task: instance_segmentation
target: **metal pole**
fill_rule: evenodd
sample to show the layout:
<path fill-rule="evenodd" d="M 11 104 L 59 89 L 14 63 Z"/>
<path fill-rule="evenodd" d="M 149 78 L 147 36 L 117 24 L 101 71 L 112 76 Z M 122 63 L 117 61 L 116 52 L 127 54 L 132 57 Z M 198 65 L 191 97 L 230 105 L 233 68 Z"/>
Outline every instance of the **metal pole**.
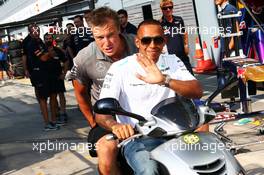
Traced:
<path fill-rule="evenodd" d="M 89 3 L 89 8 L 93 10 L 94 8 L 95 10 L 95 4 L 94 0 L 90 0 Z"/>
<path fill-rule="evenodd" d="M 199 42 L 201 43 L 199 43 L 202 47 L 202 43 L 201 36 L 199 30 L 199 24 L 197 11 L 196 7 L 196 3 L 195 0 L 192 0 L 193 5 L 194 9 L 195 19 L 197 28 L 198 34 L 197 34 L 199 38 Z"/>
<path fill-rule="evenodd" d="M 121 0 L 121 5 L 123 10 L 124 8 L 123 0 Z"/>

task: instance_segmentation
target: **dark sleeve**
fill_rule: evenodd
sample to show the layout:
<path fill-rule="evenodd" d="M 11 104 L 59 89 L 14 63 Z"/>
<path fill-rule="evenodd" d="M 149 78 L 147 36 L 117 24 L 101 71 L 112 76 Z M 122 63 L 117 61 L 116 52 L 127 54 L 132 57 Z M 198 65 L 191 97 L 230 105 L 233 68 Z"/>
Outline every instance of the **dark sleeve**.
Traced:
<path fill-rule="evenodd" d="M 128 23 L 129 25 L 129 33 L 131 33 L 135 35 L 137 34 L 137 27 L 130 23 Z"/>
<path fill-rule="evenodd" d="M 137 27 L 133 25 L 132 26 L 131 30 L 132 28 L 132 32 L 131 33 L 136 35 L 137 33 Z"/>
<path fill-rule="evenodd" d="M 48 49 L 42 40 L 40 40 L 39 42 L 40 46 L 40 50 L 41 48 L 45 54 L 46 53 L 48 52 Z"/>
<path fill-rule="evenodd" d="M 181 26 L 184 27 L 185 27 L 183 18 L 181 17 L 179 17 Z"/>
<path fill-rule="evenodd" d="M 25 38 L 22 43 L 22 55 L 27 55 L 28 54 L 27 51 L 27 43 Z"/>
<path fill-rule="evenodd" d="M 60 60 L 60 61 L 65 62 L 67 61 L 67 59 L 65 55 L 65 52 L 61 49 L 57 47 L 54 47 L 55 51 L 58 56 Z"/>
<path fill-rule="evenodd" d="M 186 30 L 185 31 L 185 26 L 184 21 L 182 17 L 179 17 L 180 24 L 182 28 L 182 30 L 183 34 Z"/>
<path fill-rule="evenodd" d="M 65 51 L 67 47 L 71 47 L 71 36 L 66 36 L 64 40 L 63 41 L 63 48 Z"/>
<path fill-rule="evenodd" d="M 232 11 L 235 11 L 233 12 L 238 13 L 238 9 L 234 6 L 232 6 Z"/>
<path fill-rule="evenodd" d="M 39 39 L 38 44 L 37 50 L 38 48 L 40 50 L 42 54 L 44 54 L 48 52 L 48 49 L 41 39 Z"/>
<path fill-rule="evenodd" d="M 74 35 L 70 35 L 70 37 L 68 41 L 67 42 L 67 46 L 71 48 L 75 57 L 77 54 L 76 50 L 76 46 L 74 42 Z"/>
<path fill-rule="evenodd" d="M 66 39 L 67 39 L 66 37 L 63 41 L 63 43 L 62 47 L 65 51 L 67 47 L 66 43 Z"/>
<path fill-rule="evenodd" d="M 37 56 L 39 59 L 44 53 L 45 55 L 48 51 L 45 45 L 42 40 L 38 40 L 40 41 L 32 42 L 30 45 L 31 50 L 32 48 L 31 52 L 32 50 L 33 55 Z"/>
<path fill-rule="evenodd" d="M 132 33 L 136 35 L 137 33 L 137 29 L 134 25 L 133 28 L 133 29 Z"/>

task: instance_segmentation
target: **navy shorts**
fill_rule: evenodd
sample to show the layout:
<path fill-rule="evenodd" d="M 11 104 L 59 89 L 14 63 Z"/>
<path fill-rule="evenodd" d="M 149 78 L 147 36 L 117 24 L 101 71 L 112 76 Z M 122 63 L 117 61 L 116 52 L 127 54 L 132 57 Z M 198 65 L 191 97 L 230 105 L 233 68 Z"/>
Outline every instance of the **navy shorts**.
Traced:
<path fill-rule="evenodd" d="M 101 138 L 106 135 L 111 133 L 111 131 L 109 131 L 103 128 L 98 125 L 96 125 L 96 126 L 92 128 L 89 132 L 88 137 L 87 139 L 88 143 L 92 145 L 92 149 L 89 149 L 90 156 L 93 157 L 97 157 L 97 154 L 95 149 L 95 145 L 98 141 Z"/>
<path fill-rule="evenodd" d="M 65 83 L 64 85 L 64 80 L 55 78 L 51 78 L 49 81 L 50 92 L 53 93 L 61 93 L 66 92 Z"/>
<path fill-rule="evenodd" d="M 51 90 L 49 78 L 47 74 L 41 71 L 35 70 L 37 71 L 32 71 L 30 74 L 30 79 L 32 86 L 34 86 L 37 92 L 39 97 L 42 98 L 48 98 L 51 94 Z"/>
<path fill-rule="evenodd" d="M 9 66 L 6 60 L 1 60 L 0 63 L 0 71 L 8 71 L 9 70 Z"/>

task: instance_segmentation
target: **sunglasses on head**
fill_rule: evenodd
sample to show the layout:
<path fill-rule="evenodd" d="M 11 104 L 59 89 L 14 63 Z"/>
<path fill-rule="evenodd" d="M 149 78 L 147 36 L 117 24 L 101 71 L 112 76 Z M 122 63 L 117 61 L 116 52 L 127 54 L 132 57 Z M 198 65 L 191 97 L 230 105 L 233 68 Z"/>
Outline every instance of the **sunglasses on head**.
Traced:
<path fill-rule="evenodd" d="M 140 39 L 142 40 L 140 40 L 143 45 L 147 45 L 151 44 L 152 40 L 154 43 L 154 44 L 159 45 L 163 44 L 165 40 L 164 39 L 162 36 L 157 36 L 153 37 L 144 37 Z"/>
<path fill-rule="evenodd" d="M 173 6 L 168 6 L 160 8 L 165 11 L 165 10 L 169 10 L 167 9 L 172 10 L 173 8 Z"/>

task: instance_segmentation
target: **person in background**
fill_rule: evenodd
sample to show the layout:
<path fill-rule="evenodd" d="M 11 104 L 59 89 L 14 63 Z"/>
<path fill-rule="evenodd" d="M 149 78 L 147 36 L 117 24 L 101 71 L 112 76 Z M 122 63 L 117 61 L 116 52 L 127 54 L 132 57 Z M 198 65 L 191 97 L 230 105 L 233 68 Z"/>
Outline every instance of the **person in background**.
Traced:
<path fill-rule="evenodd" d="M 92 42 L 94 41 L 93 37 L 92 36 L 91 30 L 88 28 L 84 27 L 83 20 L 83 16 L 79 15 L 76 15 L 73 20 L 74 20 L 75 29 L 75 33 L 71 35 L 71 39 L 73 54 L 74 52 L 74 58 L 78 53 L 78 52 L 87 46 Z"/>
<path fill-rule="evenodd" d="M 188 34 L 185 30 L 184 27 L 184 22 L 182 18 L 182 17 L 173 15 L 173 9 L 174 5 L 172 0 L 161 0 L 160 2 L 160 6 L 162 13 L 162 17 L 160 21 L 163 27 L 165 35 L 167 38 L 167 45 L 166 43 L 167 50 L 169 54 L 174 54 L 182 60 L 189 72 L 193 74 L 192 67 L 188 56 L 189 52 L 188 38 Z"/>
<path fill-rule="evenodd" d="M 229 57 L 232 51 L 233 52 L 235 49 L 235 44 L 234 37 L 230 37 L 232 38 L 227 38 L 227 43 L 225 43 L 225 39 L 224 38 L 220 38 L 221 46 L 220 51 L 221 49 L 221 54 L 220 59 L 221 59 L 225 57 Z M 229 14 L 235 13 L 235 15 L 238 11 L 236 7 L 230 4 L 228 0 L 215 0 L 215 3 L 218 7 L 218 9 L 220 13 Z M 231 19 L 226 19 L 226 28 L 231 28 L 229 29 L 228 29 L 227 33 L 230 33 L 233 26 L 232 25 Z M 238 33 L 239 29 L 238 18 L 236 23 L 237 31 Z M 226 44 L 229 46 L 225 47 L 225 45 Z M 223 26 L 223 24 L 219 24 L 222 26 Z"/>
<path fill-rule="evenodd" d="M 41 111 L 44 121 L 45 125 L 44 127 L 44 131 L 55 130 L 59 130 L 59 125 L 57 124 L 56 111 L 56 93 L 52 93 L 49 78 L 49 67 L 48 60 L 54 57 L 54 50 L 51 48 L 47 49 L 45 45 L 38 35 L 40 35 L 40 31 L 39 27 L 35 24 L 31 24 L 28 26 L 29 34 L 23 41 L 22 44 L 22 52 L 23 56 L 22 59 L 24 68 L 27 75 L 30 79 L 31 83 L 34 88 L 36 97 L 39 103 Z M 51 120 L 49 117 L 48 107 L 47 100 L 49 97 L 50 99 Z"/>
<path fill-rule="evenodd" d="M 137 27 L 132 24 L 129 22 L 128 21 L 128 15 L 126 10 L 122 9 L 118 10 L 117 12 L 120 19 L 121 27 L 121 33 L 133 34 L 136 35 L 137 31 Z"/>
<path fill-rule="evenodd" d="M 66 36 L 63 41 L 63 47 L 62 47 L 65 51 L 65 55 L 66 57 L 69 61 L 68 70 L 72 70 L 70 69 L 74 66 L 73 65 L 74 52 L 72 48 L 74 47 L 72 42 L 71 41 L 71 31 L 73 30 L 74 26 L 75 25 L 71 23 L 67 23 L 66 25 L 66 29 L 65 30 Z"/>
<path fill-rule="evenodd" d="M 91 15 L 92 11 L 93 10 L 89 9 L 88 10 L 84 12 L 84 18 L 88 27 L 90 28 L 91 25 L 89 20 Z"/>
<path fill-rule="evenodd" d="M 50 90 L 51 92 L 59 95 L 59 102 L 60 106 L 57 105 L 56 111 L 58 123 L 62 125 L 68 121 L 68 116 L 66 112 L 66 99 L 64 94 L 66 91 L 64 81 L 65 75 L 68 68 L 68 64 L 69 62 L 65 56 L 65 54 L 63 50 L 58 47 L 54 46 L 53 45 L 53 37 L 51 34 L 45 33 L 44 38 L 45 44 L 48 49 L 50 49 L 54 50 L 54 54 L 53 58 L 52 58 L 47 61 L 49 65 L 48 67 L 49 71 L 49 76 Z M 63 63 L 63 68 L 61 67 L 61 63 Z"/>
<path fill-rule="evenodd" d="M 3 43 L 1 37 L 0 40 L 0 77 L 1 85 L 4 85 L 5 84 L 4 75 L 3 71 L 5 71 L 9 79 L 13 78 L 12 77 L 11 72 L 9 70 L 9 66 L 7 58 L 8 47 L 7 43 Z"/>

